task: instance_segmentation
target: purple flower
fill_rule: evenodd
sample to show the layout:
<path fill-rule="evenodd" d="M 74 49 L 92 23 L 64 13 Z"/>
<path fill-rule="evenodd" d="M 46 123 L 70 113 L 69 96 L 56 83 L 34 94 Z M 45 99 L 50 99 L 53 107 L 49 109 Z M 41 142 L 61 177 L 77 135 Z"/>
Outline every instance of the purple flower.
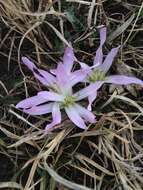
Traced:
<path fill-rule="evenodd" d="M 37 68 L 30 60 L 25 57 L 21 57 L 23 62 L 33 73 L 36 78 L 42 83 L 48 86 L 49 91 L 40 91 L 37 95 L 26 99 L 20 102 L 16 106 L 16 108 L 21 108 L 26 113 L 32 115 L 40 115 L 50 113 L 52 113 L 52 117 L 53 119 L 52 123 L 51 123 L 46 126 L 46 130 L 50 129 L 61 122 L 61 114 L 60 109 L 64 109 L 71 121 L 77 126 L 83 129 L 87 128 L 85 122 L 94 123 L 96 122 L 94 114 L 77 103 L 77 102 L 91 95 L 91 88 L 95 87 L 94 89 L 95 93 L 98 87 L 97 84 L 83 89 L 78 92 L 74 93 L 72 87 L 79 82 L 85 79 L 87 75 L 87 70 L 83 70 L 83 69 L 72 72 L 72 68 L 75 59 L 72 48 L 66 48 L 65 55 L 64 53 L 63 63 L 59 63 L 56 70 L 51 71 L 56 75 L 54 76 L 48 72 Z"/>
<path fill-rule="evenodd" d="M 75 61 L 79 62 L 78 61 L 74 54 L 73 50 L 74 49 L 70 47 L 66 47 L 63 58 L 63 62 L 59 62 L 62 63 L 65 71 L 69 80 L 70 78 L 72 81 L 76 80 L 76 82 L 79 82 L 83 81 L 86 77 L 87 73 L 88 75 L 89 69 L 87 68 L 88 69 L 83 68 L 85 69 L 81 69 L 74 71 L 72 71 L 74 64 Z M 56 75 L 57 69 L 51 69 L 50 72 L 55 75 Z M 77 80 L 78 77 L 78 81 Z"/>
<path fill-rule="evenodd" d="M 93 66 L 91 67 L 90 67 L 84 63 L 80 62 L 79 62 L 82 68 L 88 70 L 88 73 L 86 78 L 86 82 L 90 83 L 90 85 L 97 84 L 97 85 L 99 88 L 105 83 L 111 83 L 119 85 L 121 85 L 136 84 L 143 85 L 143 81 L 137 78 L 133 77 L 126 76 L 122 75 L 114 75 L 106 76 L 106 74 L 109 70 L 116 55 L 120 47 L 119 45 L 118 47 L 111 49 L 111 50 L 103 61 L 103 53 L 102 48 L 106 40 L 106 27 L 102 27 L 100 30 L 100 45 L 96 52 L 96 55 L 93 62 Z M 91 110 L 91 106 L 97 95 L 97 92 L 95 93 L 93 88 L 93 93 L 90 94 L 88 98 L 89 101 L 88 110 L 92 111 Z"/>

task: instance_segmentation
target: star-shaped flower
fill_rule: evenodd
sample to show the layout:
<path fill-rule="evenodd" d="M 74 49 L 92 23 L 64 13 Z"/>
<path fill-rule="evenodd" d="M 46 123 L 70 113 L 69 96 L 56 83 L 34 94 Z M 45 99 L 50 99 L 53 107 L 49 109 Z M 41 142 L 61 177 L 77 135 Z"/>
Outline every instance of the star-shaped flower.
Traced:
<path fill-rule="evenodd" d="M 60 109 L 64 109 L 71 121 L 77 126 L 83 129 L 87 128 L 86 127 L 86 122 L 92 123 L 96 122 L 94 114 L 79 104 L 77 102 L 89 96 L 91 92 L 90 87 L 87 87 L 79 91 L 80 92 L 73 93 L 73 86 L 80 82 L 80 81 L 84 80 L 87 74 L 87 70 L 83 70 L 83 69 L 72 72 L 73 63 L 74 61 L 74 56 L 72 48 L 66 48 L 65 55 L 64 53 L 63 63 L 59 63 L 56 70 L 53 70 L 54 75 L 49 72 L 45 71 L 46 70 L 38 69 L 27 57 L 22 57 L 22 62 L 32 71 L 34 75 L 38 80 L 49 88 L 49 90 L 40 92 L 35 96 L 23 100 L 16 105 L 16 108 L 20 108 L 26 113 L 32 115 L 40 115 L 49 113 L 53 113 L 52 114 L 53 121 L 46 126 L 46 131 L 50 129 L 61 122 L 61 114 Z M 95 92 L 98 87 L 96 83 L 94 90 Z"/>
<path fill-rule="evenodd" d="M 96 55 L 94 59 L 93 66 L 91 67 L 84 63 L 80 62 L 79 62 L 82 68 L 88 70 L 88 73 L 85 81 L 91 85 L 91 86 L 94 84 L 98 86 L 99 88 L 105 83 L 110 83 L 118 85 L 119 85 L 138 84 L 143 86 L 143 81 L 135 77 L 131 77 L 123 75 L 109 75 L 108 77 L 107 73 L 109 70 L 118 51 L 120 47 L 119 45 L 118 47 L 111 49 L 111 50 L 108 54 L 104 60 L 103 59 L 103 53 L 102 48 L 106 40 L 106 31 L 107 31 L 106 27 L 102 27 L 101 29 L 100 27 L 100 45 L 96 52 Z M 96 98 L 97 94 L 97 92 L 95 93 L 93 88 L 93 92 L 88 98 L 89 101 L 88 110 L 92 111 L 91 110 L 91 106 L 93 102 Z"/>

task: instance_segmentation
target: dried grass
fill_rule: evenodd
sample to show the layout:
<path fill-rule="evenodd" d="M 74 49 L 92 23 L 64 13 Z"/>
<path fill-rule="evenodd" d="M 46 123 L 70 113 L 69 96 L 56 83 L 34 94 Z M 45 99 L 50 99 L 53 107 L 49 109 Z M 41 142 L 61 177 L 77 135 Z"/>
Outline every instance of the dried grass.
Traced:
<path fill-rule="evenodd" d="M 143 145 L 142 141 L 143 129 L 142 123 L 143 117 L 142 89 L 136 85 L 129 88 L 123 88 L 113 87 L 108 91 L 107 86 L 103 87 L 101 97 L 98 98 L 95 105 L 96 114 L 99 119 L 96 125 L 89 126 L 88 131 L 78 131 L 67 119 L 51 133 L 47 135 L 43 133 L 44 123 L 51 119 L 48 117 L 27 117 L 14 108 L 10 103 L 5 102 L 5 96 L 15 98 L 25 94 L 24 87 L 26 91 L 26 96 L 31 93 L 30 88 L 34 85 L 33 90 L 42 88 L 31 77 L 25 77 L 22 81 L 14 83 L 13 87 L 9 87 L 5 80 L 0 80 L 0 85 L 2 89 L 0 96 L 3 102 L 0 108 L 1 112 L 0 127 L 1 134 L 0 147 L 0 153 L 10 160 L 13 164 L 14 169 L 12 171 L 11 180 L 0 183 L 0 188 L 32 190 L 37 189 L 44 190 L 46 189 L 53 190 L 57 189 L 62 190 L 72 189 L 81 190 L 102 190 L 106 189 L 117 190 L 139 190 L 143 189 L 143 176 L 142 172 L 143 158 Z M 96 28 L 102 24 L 106 24 L 110 33 L 105 50 L 111 47 L 111 42 L 113 46 L 121 44 L 124 45 L 120 57 L 114 65 L 113 69 L 120 73 L 128 71 L 131 75 L 135 74 L 142 77 L 143 63 L 143 50 L 138 33 L 142 31 L 142 4 L 137 0 L 136 5 L 119 1 L 93 1 L 69 0 L 58 2 L 50 0 L 40 0 L 38 7 L 34 11 L 33 1 L 21 0 L 23 1 L 12 0 L 0 1 L 1 23 L 6 27 L 7 31 L 0 43 L 0 55 L 7 58 L 7 65 L 10 72 L 11 70 L 13 61 L 18 62 L 21 54 L 26 52 L 21 48 L 25 43 L 25 38 L 32 46 L 32 57 L 45 67 L 43 63 L 42 58 L 56 62 L 56 55 L 62 53 L 59 46 L 59 53 L 52 52 L 57 38 L 64 44 L 69 45 L 69 40 L 72 39 L 78 56 L 82 51 L 83 59 L 87 60 L 92 58 L 98 44 L 96 32 Z M 86 23 L 86 29 L 79 29 L 76 23 L 71 23 L 73 28 L 69 38 L 66 37 L 68 32 L 67 22 L 68 18 L 67 14 L 69 6 L 76 15 L 73 20 L 78 19 L 78 26 L 80 22 Z M 48 26 L 48 32 L 52 31 L 53 37 L 49 36 L 41 29 Z M 124 10 L 119 13 L 116 9 L 118 5 Z M 43 39 L 47 46 L 51 52 L 47 51 L 43 43 Z M 84 17 L 84 22 L 80 17 L 81 12 Z M 31 50 L 26 54 L 31 55 Z M 15 43 L 18 37 L 18 45 Z M 24 74 L 19 63 L 22 74 Z M 124 65 L 121 70 L 121 63 Z M 49 63 L 48 67 L 52 66 Z M 71 17 L 73 16 L 70 11 Z"/>

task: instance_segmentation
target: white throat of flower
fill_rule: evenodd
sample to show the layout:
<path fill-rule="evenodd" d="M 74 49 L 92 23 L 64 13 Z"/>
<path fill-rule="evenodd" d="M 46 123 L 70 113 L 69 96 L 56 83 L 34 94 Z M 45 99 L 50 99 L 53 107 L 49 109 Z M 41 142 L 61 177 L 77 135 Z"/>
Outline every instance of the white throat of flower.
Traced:
<path fill-rule="evenodd" d="M 61 107 L 63 108 L 68 107 L 72 105 L 76 102 L 77 98 L 73 95 L 72 94 L 72 89 L 69 89 L 67 93 L 66 89 L 65 92 L 62 92 L 59 86 L 55 83 L 51 86 L 50 87 L 51 91 L 52 91 L 59 94 L 63 96 L 63 102 L 61 102 Z"/>

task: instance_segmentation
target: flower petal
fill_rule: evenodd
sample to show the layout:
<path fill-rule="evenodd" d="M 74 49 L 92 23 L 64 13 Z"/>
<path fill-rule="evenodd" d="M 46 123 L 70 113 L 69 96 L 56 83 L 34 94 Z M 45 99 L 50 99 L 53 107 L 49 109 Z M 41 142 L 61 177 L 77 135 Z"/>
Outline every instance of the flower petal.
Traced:
<path fill-rule="evenodd" d="M 103 64 L 99 65 L 96 69 L 98 69 L 105 72 L 105 73 L 109 71 L 107 70 L 109 70 L 116 55 L 117 54 L 120 47 L 119 45 L 118 47 L 114 48 L 109 52 L 104 61 Z"/>
<path fill-rule="evenodd" d="M 97 95 L 97 91 L 92 94 L 88 96 L 88 99 L 89 103 L 87 108 L 90 112 L 92 109 L 92 104 L 95 99 L 96 99 Z"/>
<path fill-rule="evenodd" d="M 46 114 L 52 112 L 53 103 L 48 103 L 48 104 L 36 106 L 31 107 L 33 108 L 28 109 L 24 109 L 23 111 L 28 114 L 33 115 L 39 115 Z"/>
<path fill-rule="evenodd" d="M 75 104 L 75 109 L 76 107 L 77 111 L 84 120 L 90 122 L 91 123 L 95 123 L 96 122 L 95 117 L 95 115 L 91 112 L 83 107 L 77 104 Z"/>
<path fill-rule="evenodd" d="M 65 110 L 69 118 L 74 124 L 80 128 L 85 129 L 87 128 L 84 122 L 84 121 L 80 116 L 75 106 L 68 106 L 70 107 L 65 107 Z"/>
<path fill-rule="evenodd" d="M 44 78 L 48 84 L 51 84 L 56 82 L 56 79 L 53 75 L 46 71 L 41 69 L 38 69 L 38 71 L 40 74 L 40 76 L 41 74 L 43 78 L 44 76 Z"/>
<path fill-rule="evenodd" d="M 74 55 L 73 48 L 69 47 L 66 47 L 63 58 L 63 64 L 65 69 L 68 74 L 71 72 L 75 59 L 76 59 Z"/>
<path fill-rule="evenodd" d="M 45 85 L 49 85 L 53 84 L 56 80 L 54 76 L 46 71 L 41 69 L 39 69 L 35 66 L 33 62 L 32 62 L 26 57 L 22 57 L 22 61 L 33 73 L 35 77 L 36 78 L 42 83 Z"/>
<path fill-rule="evenodd" d="M 99 29 L 100 37 L 100 45 L 104 45 L 104 44 L 106 40 L 107 31 L 107 27 L 104 26 L 104 25 Z"/>
<path fill-rule="evenodd" d="M 100 30 L 100 45 L 96 52 L 96 56 L 95 56 L 93 64 L 95 65 L 99 65 L 102 64 L 103 58 L 103 53 L 102 48 L 106 40 L 106 36 L 107 28 L 106 27 L 102 27 Z"/>
<path fill-rule="evenodd" d="M 53 120 L 52 123 L 48 124 L 45 129 L 47 133 L 49 130 L 50 129 L 56 125 L 60 123 L 61 123 L 61 116 L 60 107 L 58 103 L 54 103 L 53 105 L 52 112 L 52 116 Z"/>
<path fill-rule="evenodd" d="M 55 69 L 50 69 L 50 71 L 53 75 L 57 75 L 57 68 Z M 57 63 L 57 65 L 62 64 L 64 63 L 60 61 Z M 65 70 L 65 69 L 64 68 L 64 70 Z"/>
<path fill-rule="evenodd" d="M 82 69 L 90 69 L 90 65 L 89 67 L 86 63 L 78 61 L 78 62 L 80 65 Z"/>
<path fill-rule="evenodd" d="M 69 78 L 69 83 L 68 83 L 71 87 L 80 82 L 84 82 L 82 81 L 86 78 L 87 74 L 91 71 L 87 69 L 81 69 L 79 70 L 78 70 L 72 73 L 71 74 Z"/>
<path fill-rule="evenodd" d="M 56 69 L 50 69 L 50 72 L 55 75 L 56 75 Z"/>
<path fill-rule="evenodd" d="M 38 93 L 38 97 L 42 98 L 47 101 L 61 101 L 59 102 L 63 101 L 64 97 L 63 96 L 58 94 L 54 92 L 46 91 L 42 91 Z"/>
<path fill-rule="evenodd" d="M 122 75 L 112 75 L 108 77 L 107 78 L 106 82 L 109 83 L 111 83 L 121 85 L 136 84 L 142 85 L 143 87 L 143 81 L 135 77 L 126 76 Z"/>
<path fill-rule="evenodd" d="M 92 83 L 88 86 L 81 90 L 75 93 L 74 96 L 75 96 L 77 100 L 81 100 L 89 96 L 90 96 L 90 95 L 95 93 L 95 97 L 97 92 L 97 90 L 106 82 L 102 81 L 97 81 L 99 82 Z"/>
<path fill-rule="evenodd" d="M 26 57 L 22 57 L 22 60 L 23 64 L 24 64 L 33 72 L 34 69 L 38 69 L 37 68 L 32 61 L 31 61 Z"/>
<path fill-rule="evenodd" d="M 68 80 L 67 79 L 69 78 L 67 73 L 65 69 L 63 64 L 61 63 L 59 63 L 57 67 L 56 75 L 58 84 L 59 84 L 62 89 L 65 89 L 67 86 Z"/>
<path fill-rule="evenodd" d="M 21 108 L 25 109 L 30 108 L 34 106 L 36 106 L 43 103 L 47 101 L 47 100 L 44 99 L 44 98 L 37 95 L 29 98 L 27 98 L 19 102 L 16 106 L 16 108 Z"/>
<path fill-rule="evenodd" d="M 57 103 L 55 103 L 52 110 L 52 114 L 53 120 L 56 124 L 61 122 L 61 118 L 60 105 Z"/>

